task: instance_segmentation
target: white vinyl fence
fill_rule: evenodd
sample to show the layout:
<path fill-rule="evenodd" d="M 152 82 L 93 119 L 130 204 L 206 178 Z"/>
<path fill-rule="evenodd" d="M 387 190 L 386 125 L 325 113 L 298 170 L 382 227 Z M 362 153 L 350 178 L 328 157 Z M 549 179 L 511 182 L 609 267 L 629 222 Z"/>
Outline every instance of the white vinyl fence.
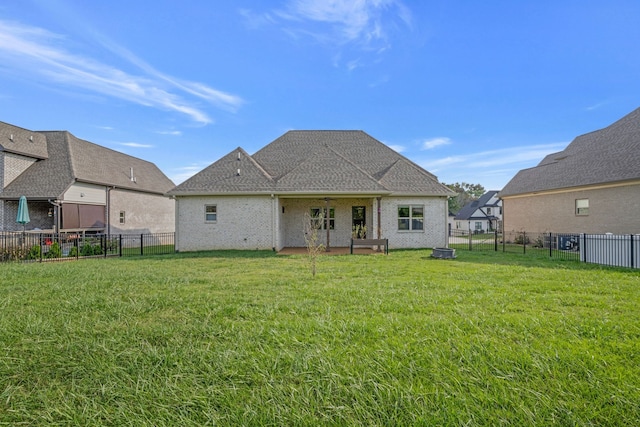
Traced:
<path fill-rule="evenodd" d="M 595 235 L 591 234 L 580 234 L 580 260 L 584 262 L 604 265 L 635 268 L 640 268 L 640 235 L 624 235 L 602 234 Z"/>

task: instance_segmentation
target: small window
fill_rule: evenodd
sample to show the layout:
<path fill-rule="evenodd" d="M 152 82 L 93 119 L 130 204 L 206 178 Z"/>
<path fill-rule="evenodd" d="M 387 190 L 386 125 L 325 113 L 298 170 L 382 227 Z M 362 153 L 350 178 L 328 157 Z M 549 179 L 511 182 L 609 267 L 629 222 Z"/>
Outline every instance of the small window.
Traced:
<path fill-rule="evenodd" d="M 475 230 L 480 231 L 482 231 L 482 222 L 480 221 L 476 221 L 475 224 Z"/>
<path fill-rule="evenodd" d="M 408 205 L 402 206 L 398 206 L 398 230 L 403 231 L 420 231 L 424 229 L 424 207 L 421 205 Z"/>
<path fill-rule="evenodd" d="M 488 207 L 490 208 L 487 208 L 487 215 L 491 215 L 492 213 L 492 208 Z"/>
<path fill-rule="evenodd" d="M 205 205 L 205 222 L 216 222 L 217 220 L 217 205 Z"/>
<path fill-rule="evenodd" d="M 576 215 L 585 216 L 589 214 L 589 199 L 576 199 L 575 204 L 575 209 Z"/>
<path fill-rule="evenodd" d="M 318 219 L 322 216 L 322 223 L 318 225 L 318 229 L 326 230 L 326 208 L 312 207 L 310 213 L 312 218 Z M 329 208 L 329 229 L 334 231 L 335 227 L 335 208 Z"/>
<path fill-rule="evenodd" d="M 125 224 L 125 211 L 120 211 L 119 214 L 119 223 L 121 224 Z"/>

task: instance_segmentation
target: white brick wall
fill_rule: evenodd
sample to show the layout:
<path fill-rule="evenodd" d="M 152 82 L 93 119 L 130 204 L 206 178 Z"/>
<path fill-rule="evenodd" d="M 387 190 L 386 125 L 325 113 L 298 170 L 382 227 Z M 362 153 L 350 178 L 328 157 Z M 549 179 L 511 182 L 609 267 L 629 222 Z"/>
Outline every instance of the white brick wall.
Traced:
<path fill-rule="evenodd" d="M 423 248 L 444 247 L 447 243 L 447 203 L 446 198 L 435 198 L 437 197 L 421 198 L 388 197 L 390 198 L 382 198 L 381 207 L 382 238 L 388 238 L 390 248 Z M 398 205 L 424 205 L 424 231 L 398 231 Z"/>
<path fill-rule="evenodd" d="M 247 196 L 243 197 L 229 196 L 221 196 L 215 197 L 200 196 L 196 197 L 176 197 L 176 251 L 189 251 L 223 249 L 272 249 L 277 243 L 273 225 L 275 218 L 277 199 L 273 199 L 269 196 Z M 206 204 L 217 205 L 217 220 L 214 224 L 205 222 L 205 208 Z"/>
<path fill-rule="evenodd" d="M 215 197 L 199 196 L 195 197 L 177 197 L 176 202 L 176 250 L 183 251 L 226 249 L 281 249 L 285 247 L 304 247 L 303 220 L 304 214 L 309 212 L 311 207 L 325 207 L 326 203 L 322 198 L 312 199 L 280 199 L 267 196 L 238 197 L 234 196 L 221 196 Z M 389 238 L 390 248 L 428 248 L 445 246 L 447 242 L 447 198 L 396 198 L 382 198 L 381 203 L 382 238 Z M 377 238 L 377 202 L 375 198 L 359 198 L 355 199 L 331 199 L 329 206 L 335 208 L 335 229 L 330 231 L 330 244 L 334 247 L 347 247 L 350 243 L 352 224 L 352 206 L 366 206 L 368 236 Z M 424 205 L 425 231 L 397 231 L 397 206 L 406 204 Z M 207 204 L 217 205 L 217 222 L 205 223 L 205 208 Z M 325 242 L 326 231 L 322 230 L 321 239 Z"/>

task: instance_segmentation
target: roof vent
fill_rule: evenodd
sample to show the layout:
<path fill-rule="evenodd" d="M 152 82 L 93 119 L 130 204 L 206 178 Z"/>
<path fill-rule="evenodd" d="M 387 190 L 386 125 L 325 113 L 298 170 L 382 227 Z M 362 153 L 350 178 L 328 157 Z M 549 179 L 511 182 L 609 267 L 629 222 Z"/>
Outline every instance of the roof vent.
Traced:
<path fill-rule="evenodd" d="M 136 177 L 134 175 L 133 169 L 131 166 L 130 171 L 130 181 L 136 183 Z"/>
<path fill-rule="evenodd" d="M 32 142 L 33 142 L 33 137 L 31 134 L 29 137 L 29 141 Z"/>
<path fill-rule="evenodd" d="M 241 159 L 241 153 L 242 152 L 238 151 L 237 156 L 237 160 L 240 161 Z"/>
<path fill-rule="evenodd" d="M 10 134 L 10 138 L 9 138 L 12 142 L 14 137 L 13 134 Z"/>
<path fill-rule="evenodd" d="M 237 176 L 240 176 L 240 168 L 238 168 L 237 171 Z"/>

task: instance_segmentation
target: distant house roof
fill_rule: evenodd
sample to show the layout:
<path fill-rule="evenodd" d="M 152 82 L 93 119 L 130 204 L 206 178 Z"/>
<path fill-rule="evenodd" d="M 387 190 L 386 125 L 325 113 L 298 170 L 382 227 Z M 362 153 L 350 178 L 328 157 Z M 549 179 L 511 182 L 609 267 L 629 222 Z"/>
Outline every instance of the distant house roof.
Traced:
<path fill-rule="evenodd" d="M 479 208 L 488 207 L 494 207 L 499 206 L 497 202 L 495 203 L 489 203 L 494 196 L 499 192 L 496 191 L 489 191 L 485 193 L 477 200 L 472 201 L 466 204 L 455 216 L 455 220 L 464 220 L 494 218 L 495 216 L 490 215 L 474 216 L 474 214 Z"/>
<path fill-rule="evenodd" d="M 142 192 L 164 194 L 174 186 L 173 182 L 162 173 L 153 163 L 118 152 L 75 137 L 67 131 L 48 131 L 44 132 L 31 132 L 38 141 L 45 140 L 48 157 L 35 162 L 0 192 L 0 198 L 7 199 L 17 198 L 22 195 L 36 199 L 59 198 L 75 181 L 128 189 Z M 135 181 L 131 181 L 131 168 L 135 177 Z"/>
<path fill-rule="evenodd" d="M 536 167 L 522 170 L 517 173 L 500 193 L 500 197 L 536 192 L 608 183 L 621 182 L 640 179 L 640 108 L 639 108 L 607 127 L 575 138 L 563 151 L 547 155 Z"/>
<path fill-rule="evenodd" d="M 289 131 L 251 156 L 241 148 L 234 150 L 169 192 L 173 195 L 191 195 L 248 193 L 307 194 L 383 194 L 449 196 L 454 193 L 439 182 L 435 176 L 362 131 L 315 131 Z"/>

